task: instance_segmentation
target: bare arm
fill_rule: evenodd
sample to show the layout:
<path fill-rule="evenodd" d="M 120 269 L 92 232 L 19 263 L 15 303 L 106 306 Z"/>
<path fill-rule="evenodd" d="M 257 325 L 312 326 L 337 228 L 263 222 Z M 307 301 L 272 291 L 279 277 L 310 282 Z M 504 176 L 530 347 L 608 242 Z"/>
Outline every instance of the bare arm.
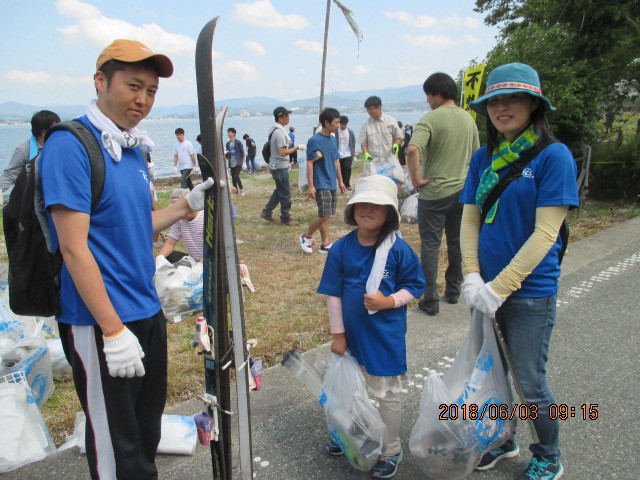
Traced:
<path fill-rule="evenodd" d="M 299 149 L 299 146 L 296 146 L 292 148 L 283 147 L 279 147 L 279 155 L 282 157 L 284 157 L 291 154 Z"/>
<path fill-rule="evenodd" d="M 418 190 L 423 186 L 434 181 L 434 179 L 422 179 L 420 172 L 420 152 L 419 148 L 414 145 L 409 145 L 408 149 L 407 158 L 407 163 L 408 165 L 413 187 Z"/>
<path fill-rule="evenodd" d="M 193 213 L 187 202 L 184 198 L 179 201 L 168 206 L 160 210 L 153 211 L 152 214 L 153 229 L 154 233 L 158 233 L 172 225 L 189 213 Z"/>
<path fill-rule="evenodd" d="M 196 159 L 195 154 L 191 154 L 190 157 L 192 161 L 193 166 L 196 167 L 197 163 L 196 165 Z"/>
<path fill-rule="evenodd" d="M 88 235 L 90 220 L 89 214 L 70 209 L 60 204 L 49 207 L 59 237 L 60 249 L 69 272 L 81 298 L 102 330 L 104 336 L 109 337 L 122 331 L 124 327 L 108 296 L 100 270 L 88 245 Z"/>
<path fill-rule="evenodd" d="M 308 190 L 307 194 L 311 199 L 315 199 L 316 191 L 314 186 L 313 171 L 314 160 L 307 160 L 307 170 Z"/>
<path fill-rule="evenodd" d="M 167 238 L 164 243 L 157 254 L 165 257 L 169 255 L 174 249 L 177 244 L 177 240 L 171 237 L 167 237 Z"/>
<path fill-rule="evenodd" d="M 346 193 L 346 187 L 343 181 L 343 180 L 340 167 L 340 162 L 338 158 L 335 162 L 336 174 L 337 172 L 338 187 L 341 193 L 344 194 Z"/>

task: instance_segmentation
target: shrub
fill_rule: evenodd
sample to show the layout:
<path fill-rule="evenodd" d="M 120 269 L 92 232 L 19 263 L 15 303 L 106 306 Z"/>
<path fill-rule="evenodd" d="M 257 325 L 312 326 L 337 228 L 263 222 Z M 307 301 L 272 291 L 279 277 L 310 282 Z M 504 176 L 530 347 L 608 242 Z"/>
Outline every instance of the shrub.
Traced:
<path fill-rule="evenodd" d="M 592 154 L 590 171 L 593 178 L 590 182 L 589 195 L 594 198 L 612 200 L 621 200 L 629 202 L 640 202 L 640 135 L 637 135 L 630 140 L 619 145 L 605 143 L 594 146 Z"/>

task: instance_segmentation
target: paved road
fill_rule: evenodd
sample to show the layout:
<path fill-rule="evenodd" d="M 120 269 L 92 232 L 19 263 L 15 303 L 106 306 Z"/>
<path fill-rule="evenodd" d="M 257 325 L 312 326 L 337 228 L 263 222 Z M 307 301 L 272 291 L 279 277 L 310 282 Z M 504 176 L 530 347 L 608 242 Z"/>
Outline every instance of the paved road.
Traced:
<path fill-rule="evenodd" d="M 638 370 L 638 309 L 640 302 L 640 217 L 572 244 L 565 258 L 559 296 L 558 322 L 554 331 L 548 367 L 550 384 L 556 401 L 576 408 L 578 415 L 561 423 L 561 446 L 566 479 L 597 480 L 634 480 L 640 478 L 640 423 L 637 410 L 640 385 Z M 323 414 L 319 406 L 290 376 L 281 366 L 266 370 L 263 377 L 263 390 L 252 393 L 253 455 L 269 465 L 255 464 L 255 478 L 260 480 L 365 479 L 370 475 L 350 469 L 343 459 L 330 457 L 322 452 L 327 438 Z M 443 357 L 454 357 L 465 338 L 470 315 L 464 305 L 444 305 L 437 317 L 428 317 L 417 310 L 410 312 L 408 342 L 409 374 L 418 384 L 424 367 L 440 370 Z M 71 480 L 88 478 L 84 457 L 73 451 L 67 451 L 3 476 L 12 480 L 53 478 Z M 211 479 L 208 449 L 199 446 L 194 457 L 162 456 L 158 459 L 161 480 Z M 408 451 L 408 437 L 416 419 L 421 389 L 409 387 L 404 399 L 405 412 L 401 434 L 406 455 L 395 478 L 401 480 L 426 478 Z M 502 462 L 492 471 L 472 473 L 468 478 L 476 480 L 514 479 L 529 458 L 527 447 L 529 442 L 527 429 L 520 423 L 519 441 L 522 455 Z M 596 404 L 599 415 L 596 420 L 581 420 L 580 406 Z M 172 409 L 170 413 L 194 414 L 200 410 L 196 402 L 188 402 Z M 325 346 L 307 353 L 306 358 L 312 362 L 325 360 L 328 350 Z"/>

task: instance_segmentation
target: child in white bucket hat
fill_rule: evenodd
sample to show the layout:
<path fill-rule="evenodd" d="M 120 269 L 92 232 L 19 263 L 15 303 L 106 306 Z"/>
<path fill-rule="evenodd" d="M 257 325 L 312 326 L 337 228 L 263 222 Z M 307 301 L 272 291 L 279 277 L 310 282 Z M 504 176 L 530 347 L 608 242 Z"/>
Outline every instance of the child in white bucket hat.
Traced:
<path fill-rule="evenodd" d="M 425 282 L 420 263 L 414 251 L 399 235 L 400 216 L 398 206 L 396 184 L 389 178 L 377 174 L 358 179 L 353 197 L 347 204 L 344 214 L 345 223 L 359 227 L 335 242 L 329 253 L 317 292 L 326 295 L 333 342 L 331 348 L 333 353 L 341 355 L 348 349 L 364 370 L 368 390 L 380 404 L 380 413 L 388 432 L 386 448 L 373 470 L 373 477 L 390 478 L 395 474 L 402 455 L 399 434 L 401 419 L 401 378 L 407 372 L 406 355 L 407 303 L 421 296 L 425 288 Z M 341 455 L 343 450 L 331 440 L 326 448 L 330 454 Z"/>

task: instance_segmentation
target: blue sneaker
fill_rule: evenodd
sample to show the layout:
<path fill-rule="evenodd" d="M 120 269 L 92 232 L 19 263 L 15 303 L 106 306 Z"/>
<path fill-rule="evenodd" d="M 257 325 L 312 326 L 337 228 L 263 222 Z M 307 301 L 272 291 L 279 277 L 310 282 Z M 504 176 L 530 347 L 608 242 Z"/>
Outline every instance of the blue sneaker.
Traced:
<path fill-rule="evenodd" d="M 337 456 L 343 455 L 343 451 L 342 450 L 334 440 L 332 438 L 327 444 L 325 448 L 328 453 L 332 455 Z"/>
<path fill-rule="evenodd" d="M 475 468 L 482 471 L 491 469 L 502 459 L 514 457 L 519 454 L 519 448 L 515 441 L 510 439 L 499 447 L 486 453 Z"/>
<path fill-rule="evenodd" d="M 391 457 L 381 456 L 380 458 L 373 468 L 373 478 L 382 478 L 384 479 L 391 478 L 397 473 L 397 467 L 400 462 L 403 458 L 403 451 L 401 450 L 399 454 Z"/>
<path fill-rule="evenodd" d="M 563 468 L 559 460 L 557 459 L 553 462 L 535 454 L 530 461 L 525 467 L 524 472 L 516 480 L 557 480 L 563 475 Z"/>

